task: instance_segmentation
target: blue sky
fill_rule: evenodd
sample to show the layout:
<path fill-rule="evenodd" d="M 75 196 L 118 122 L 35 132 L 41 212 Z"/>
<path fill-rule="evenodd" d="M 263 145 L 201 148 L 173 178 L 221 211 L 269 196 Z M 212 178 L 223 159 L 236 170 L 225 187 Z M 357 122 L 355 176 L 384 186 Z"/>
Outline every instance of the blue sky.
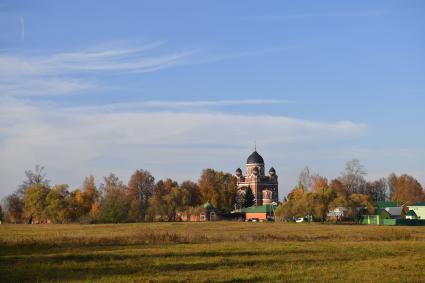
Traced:
<path fill-rule="evenodd" d="M 157 179 L 171 177 L 179 181 L 198 178 L 202 169 L 210 167 L 231 172 L 243 166 L 255 142 L 268 167 L 274 165 L 280 178 L 281 198 L 295 185 L 299 171 L 307 165 L 315 172 L 332 178 L 338 176 L 349 159 L 359 158 L 369 172 L 368 179 L 385 177 L 391 172 L 412 174 L 425 184 L 425 112 L 425 1 L 270 1 L 266 4 L 253 1 L 22 1 L 0 1 L 0 197 L 12 192 L 24 177 L 23 172 L 37 164 L 45 165 L 52 183 L 69 183 L 73 189 L 79 186 L 86 175 L 94 174 L 98 181 L 110 172 L 116 172 L 125 182 L 136 168 L 149 169 Z"/>

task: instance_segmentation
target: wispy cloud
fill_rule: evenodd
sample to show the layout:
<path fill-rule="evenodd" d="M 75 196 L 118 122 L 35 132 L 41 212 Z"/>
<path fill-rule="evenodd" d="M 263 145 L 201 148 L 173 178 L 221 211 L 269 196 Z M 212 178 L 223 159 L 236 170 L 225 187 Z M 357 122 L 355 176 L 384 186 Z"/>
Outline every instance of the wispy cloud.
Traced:
<path fill-rule="evenodd" d="M 84 106 L 72 108 L 68 108 L 68 111 L 87 111 L 92 110 L 119 111 L 126 110 L 124 111 L 147 109 L 161 109 L 165 110 L 190 109 L 202 110 L 211 107 L 232 106 L 236 105 L 240 106 L 247 105 L 259 105 L 282 104 L 287 104 L 292 103 L 292 101 L 279 99 L 243 99 L 239 100 L 206 100 L 182 101 L 160 100 L 138 101 L 117 103 L 91 106 Z"/>
<path fill-rule="evenodd" d="M 99 48 L 74 52 L 57 53 L 41 56 L 19 55 L 0 52 L 0 96 L 28 97 L 33 96 L 49 96 L 73 94 L 96 89 L 100 87 L 101 74 L 122 73 L 132 74 L 157 71 L 177 66 L 206 64 L 207 63 L 257 56 L 287 51 L 297 47 L 290 46 L 214 55 L 201 54 L 193 50 L 176 52 L 157 55 L 162 42 L 152 42 L 152 43 L 137 47 L 111 48 Z M 168 107 L 190 106 L 194 102 L 179 102 L 180 106 L 173 102 Z M 205 106 L 219 103 L 203 101 L 199 106 Z M 88 79 L 88 75 L 96 75 L 96 81 Z M 155 106 L 158 102 L 150 102 L 151 106 Z M 250 103 L 259 103 L 257 100 Z M 160 102 L 162 105 L 167 102 Z M 196 52 L 198 56 L 194 56 Z"/>
<path fill-rule="evenodd" d="M 125 72 L 129 73 L 152 72 L 178 65 L 191 56 L 192 51 L 184 51 L 167 54 L 157 55 L 152 55 L 147 51 L 154 51 L 158 53 L 157 49 L 161 44 L 159 41 L 136 48 L 124 48 L 89 50 L 69 53 L 59 53 L 43 56 L 33 56 L 15 55 L 4 53 L 0 55 L 0 95 L 5 96 L 33 96 L 58 95 L 76 93 L 92 89 L 96 85 L 94 82 L 81 78 L 81 74 Z"/>
<path fill-rule="evenodd" d="M 290 45 L 292 46 L 286 46 L 274 48 L 270 48 L 250 51 L 243 51 L 225 54 L 223 54 L 204 56 L 207 58 L 194 59 L 186 63 L 186 65 L 194 65 L 207 63 L 211 63 L 229 60 L 243 59 L 243 58 L 260 56 L 285 52 L 297 49 L 300 46 Z"/>

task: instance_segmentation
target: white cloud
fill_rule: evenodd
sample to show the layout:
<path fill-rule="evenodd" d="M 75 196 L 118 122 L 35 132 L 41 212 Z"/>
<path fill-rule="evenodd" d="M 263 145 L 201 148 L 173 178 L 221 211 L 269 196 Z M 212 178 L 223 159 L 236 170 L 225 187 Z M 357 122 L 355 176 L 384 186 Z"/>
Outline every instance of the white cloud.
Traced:
<path fill-rule="evenodd" d="M 162 111 L 146 112 L 133 109 L 125 109 L 110 111 L 100 108 L 85 109 L 65 108 L 49 105 L 37 105 L 13 99 L 3 99 L 0 104 L 0 170 L 2 174 L 0 190 L 3 195 L 13 190 L 22 178 L 22 172 L 36 164 L 43 164 L 48 168 L 54 182 L 66 182 L 74 186 L 79 184 L 85 175 L 93 173 L 99 177 L 112 171 L 128 177 L 130 172 L 140 167 L 151 169 L 160 176 L 164 175 L 180 179 L 197 175 L 201 169 L 207 167 L 223 168 L 230 158 L 234 158 L 255 141 L 262 147 L 299 143 L 316 144 L 350 139 L 364 135 L 367 129 L 366 125 L 346 121 L 326 122 L 262 115 L 254 116 L 219 113 L 201 113 Z M 233 163 L 237 166 L 241 161 L 238 156 Z"/>

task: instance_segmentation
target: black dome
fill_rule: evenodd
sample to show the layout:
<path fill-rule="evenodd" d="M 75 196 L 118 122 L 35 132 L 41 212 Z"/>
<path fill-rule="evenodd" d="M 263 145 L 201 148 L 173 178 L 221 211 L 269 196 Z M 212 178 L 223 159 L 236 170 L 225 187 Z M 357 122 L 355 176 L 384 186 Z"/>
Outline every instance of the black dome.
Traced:
<path fill-rule="evenodd" d="M 248 157 L 247 162 L 247 164 L 264 164 L 264 159 L 255 151 Z"/>
<path fill-rule="evenodd" d="M 235 172 L 236 176 L 238 176 L 242 175 L 242 170 L 239 168 L 237 168 Z"/>

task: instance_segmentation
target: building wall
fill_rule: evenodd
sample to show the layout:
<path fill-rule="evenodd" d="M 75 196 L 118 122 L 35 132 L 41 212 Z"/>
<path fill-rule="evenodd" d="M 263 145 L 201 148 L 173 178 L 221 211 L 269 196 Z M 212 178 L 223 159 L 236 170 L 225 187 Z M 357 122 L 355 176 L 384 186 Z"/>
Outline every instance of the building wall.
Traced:
<path fill-rule="evenodd" d="M 413 210 L 416 214 L 419 220 L 420 219 L 425 219 L 425 206 L 408 206 L 409 210 Z"/>
<path fill-rule="evenodd" d="M 247 211 L 246 215 L 246 219 L 250 219 L 257 218 L 260 220 L 266 220 L 267 218 L 267 214 L 265 213 L 248 213 Z"/>
<path fill-rule="evenodd" d="M 246 187 L 250 187 L 256 199 L 256 205 L 258 206 L 263 205 L 262 198 L 263 200 L 263 190 L 267 189 L 272 191 L 272 201 L 278 202 L 278 176 L 266 176 L 262 174 L 257 175 L 251 174 L 252 175 L 240 176 L 237 181 L 237 185 L 239 189 Z M 250 174 L 250 165 L 247 165 L 247 173 Z"/>

